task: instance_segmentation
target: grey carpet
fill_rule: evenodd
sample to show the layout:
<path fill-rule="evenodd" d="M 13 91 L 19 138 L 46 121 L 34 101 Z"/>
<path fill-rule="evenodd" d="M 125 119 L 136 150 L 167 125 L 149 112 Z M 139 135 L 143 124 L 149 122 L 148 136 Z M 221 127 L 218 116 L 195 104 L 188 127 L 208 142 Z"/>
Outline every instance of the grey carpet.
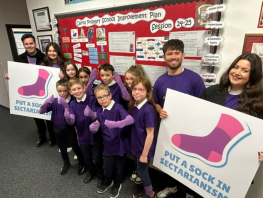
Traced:
<path fill-rule="evenodd" d="M 109 190 L 103 194 L 98 194 L 96 190 L 96 178 L 90 184 L 84 184 L 83 181 L 85 174 L 81 176 L 77 175 L 77 161 L 74 161 L 73 156 L 74 156 L 73 151 L 69 153 L 72 165 L 66 174 L 62 176 L 58 173 L 63 165 L 63 163 L 57 146 L 49 147 L 47 143 L 38 148 L 35 147 L 35 143 L 38 139 L 38 137 L 34 120 L 31 118 L 21 116 L 11 115 L 10 116 L 9 109 L 0 106 L 0 197 L 23 198 L 53 198 L 60 197 L 64 198 L 69 197 L 82 198 L 80 197 L 97 198 L 109 198 Z M 122 184 L 122 188 L 120 193 L 119 198 L 131 198 L 133 193 L 136 191 L 136 185 L 128 178 L 133 168 L 131 164 L 133 164 L 132 160 L 128 160 L 126 171 L 126 181 Z M 168 179 L 164 175 L 154 170 L 150 170 L 154 188 L 160 190 L 165 187 L 164 181 Z M 177 193 L 176 192 L 176 197 L 184 197 Z"/>

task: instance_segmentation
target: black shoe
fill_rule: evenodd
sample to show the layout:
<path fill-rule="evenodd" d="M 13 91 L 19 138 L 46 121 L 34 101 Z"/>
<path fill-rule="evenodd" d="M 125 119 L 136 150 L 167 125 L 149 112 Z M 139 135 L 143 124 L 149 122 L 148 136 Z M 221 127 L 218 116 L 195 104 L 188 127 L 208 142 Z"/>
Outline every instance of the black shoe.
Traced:
<path fill-rule="evenodd" d="M 97 192 L 100 194 L 101 194 L 107 191 L 107 189 L 113 186 L 113 180 L 112 182 L 109 186 L 103 185 L 99 188 Z"/>
<path fill-rule="evenodd" d="M 85 165 L 79 165 L 78 171 L 78 175 L 82 175 L 86 170 L 86 169 Z"/>
<path fill-rule="evenodd" d="M 117 198 L 119 195 L 119 193 L 121 189 L 122 185 L 120 183 L 119 187 L 115 187 L 113 188 L 112 186 L 110 193 L 110 198 Z"/>
<path fill-rule="evenodd" d="M 104 180 L 105 179 L 99 178 L 98 177 L 97 184 L 97 188 L 99 189 L 103 186 Z"/>
<path fill-rule="evenodd" d="M 88 173 L 86 177 L 85 177 L 83 181 L 84 183 L 88 183 L 92 180 L 94 176 L 89 173 Z"/>
<path fill-rule="evenodd" d="M 46 142 L 48 141 L 45 139 L 40 139 L 40 140 L 36 142 L 36 147 L 40 147 L 42 145 Z"/>
<path fill-rule="evenodd" d="M 51 147 L 55 145 L 56 143 L 56 141 L 50 141 L 49 143 L 49 147 Z"/>
<path fill-rule="evenodd" d="M 70 164 L 64 163 L 63 167 L 60 172 L 61 175 L 64 175 L 67 171 L 70 166 Z"/>

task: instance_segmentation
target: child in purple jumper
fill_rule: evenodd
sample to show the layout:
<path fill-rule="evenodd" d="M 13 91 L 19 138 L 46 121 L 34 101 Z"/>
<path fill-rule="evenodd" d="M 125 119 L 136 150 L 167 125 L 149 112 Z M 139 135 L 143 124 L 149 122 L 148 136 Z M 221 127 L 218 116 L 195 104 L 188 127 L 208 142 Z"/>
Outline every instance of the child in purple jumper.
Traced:
<path fill-rule="evenodd" d="M 69 87 L 70 93 L 76 98 L 70 103 L 69 107 L 63 98 L 59 98 L 59 103 L 63 105 L 65 109 L 64 115 L 69 125 L 75 125 L 77 129 L 78 140 L 84 159 L 86 165 L 89 172 L 84 179 L 84 183 L 89 183 L 93 179 L 96 174 L 99 179 L 97 184 L 100 185 L 103 179 L 103 158 L 102 154 L 103 148 L 101 133 L 94 134 L 90 131 L 88 126 L 94 121 L 96 117 L 92 116 L 84 116 L 84 110 L 86 107 L 88 105 L 92 111 L 96 112 L 99 107 L 96 103 L 96 100 L 94 96 L 90 96 L 86 94 L 83 83 L 77 78 L 69 80 Z"/>
<path fill-rule="evenodd" d="M 104 156 L 104 170 L 105 180 L 103 185 L 98 189 L 98 193 L 104 193 L 111 186 L 110 198 L 114 198 L 118 197 L 121 187 L 121 181 L 123 174 L 125 160 L 126 156 L 125 155 L 129 150 L 129 134 L 126 133 L 125 126 L 130 125 L 134 123 L 134 119 L 129 114 L 121 105 L 112 100 L 112 96 L 108 85 L 100 84 L 95 88 L 94 93 L 96 97 L 98 102 L 102 107 L 96 112 L 97 121 L 90 125 L 90 130 L 96 134 L 100 125 L 102 133 L 104 148 L 103 154 Z M 92 116 L 93 112 L 92 113 L 88 106 L 85 110 L 85 115 Z"/>
<path fill-rule="evenodd" d="M 137 159 L 137 174 L 141 179 L 144 187 L 145 195 L 139 191 L 133 195 L 133 198 L 152 197 L 156 197 L 153 191 L 151 180 L 148 173 L 149 162 L 153 157 L 155 151 L 156 141 L 156 125 L 157 121 L 156 118 L 155 103 L 152 97 L 152 90 L 151 85 L 148 79 L 144 77 L 139 77 L 133 80 L 131 88 L 132 92 L 132 97 L 129 103 L 129 112 L 133 115 L 134 119 L 134 124 L 132 129 L 131 140 L 131 149 L 133 153 Z"/>
<path fill-rule="evenodd" d="M 83 156 L 79 146 L 77 142 L 77 140 L 74 128 L 75 127 L 69 126 L 64 117 L 64 108 L 62 105 L 58 104 L 58 100 L 56 97 L 55 99 L 53 95 L 51 97 L 46 100 L 43 104 L 40 109 L 41 114 L 52 111 L 51 121 L 53 124 L 53 129 L 58 146 L 61 151 L 61 155 L 64 162 L 64 165 L 60 172 L 61 175 L 64 175 L 67 171 L 70 165 L 70 162 L 69 157 L 67 151 L 67 145 L 69 144 L 71 145 L 73 150 L 77 156 L 79 161 L 79 167 L 78 174 L 80 175 L 84 173 L 85 172 L 85 168 Z M 71 102 L 73 98 L 70 96 L 68 88 L 68 81 L 64 79 L 60 79 L 56 84 L 56 88 L 58 93 L 60 97 L 64 98 L 67 103 Z"/>

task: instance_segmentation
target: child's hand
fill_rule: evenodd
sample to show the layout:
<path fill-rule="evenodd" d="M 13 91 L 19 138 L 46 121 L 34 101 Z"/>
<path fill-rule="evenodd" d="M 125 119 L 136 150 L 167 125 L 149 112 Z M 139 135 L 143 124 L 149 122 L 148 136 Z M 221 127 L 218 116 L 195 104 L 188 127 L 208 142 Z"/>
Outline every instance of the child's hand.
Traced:
<path fill-rule="evenodd" d="M 10 79 L 8 73 L 5 73 L 4 78 L 8 80 Z"/>
<path fill-rule="evenodd" d="M 104 122 L 105 126 L 107 126 L 109 129 L 118 128 L 118 123 L 114 121 L 105 120 L 105 124 Z"/>
<path fill-rule="evenodd" d="M 141 155 L 139 161 L 142 163 L 147 163 L 148 161 L 147 156 Z"/>
<path fill-rule="evenodd" d="M 261 151 L 262 152 L 258 152 L 258 157 L 260 162 L 262 163 L 263 161 L 263 152 Z"/>
<path fill-rule="evenodd" d="M 93 69 L 91 72 L 89 80 L 85 90 L 85 93 L 88 95 L 93 95 L 92 88 L 92 86 L 97 77 L 98 74 L 97 69 Z"/>
<path fill-rule="evenodd" d="M 55 99 L 53 95 L 46 100 L 46 103 L 50 103 L 50 104 L 54 102 Z"/>
<path fill-rule="evenodd" d="M 59 97 L 58 102 L 58 104 L 61 104 L 65 109 L 69 109 L 68 103 L 67 103 L 63 97 Z"/>
<path fill-rule="evenodd" d="M 62 79 L 64 78 L 64 75 L 61 71 L 59 74 L 59 78 Z"/>
<path fill-rule="evenodd" d="M 96 112 L 94 112 L 90 109 L 88 105 L 87 105 L 84 111 L 84 115 L 92 118 L 93 120 L 96 119 L 97 115 L 96 116 Z"/>
<path fill-rule="evenodd" d="M 121 79 L 121 78 L 117 72 L 113 71 L 113 73 L 115 80 L 118 84 L 121 83 L 123 83 Z"/>
<path fill-rule="evenodd" d="M 89 126 L 89 128 L 92 133 L 96 133 L 98 130 L 100 126 L 100 123 L 97 121 L 93 123 Z"/>

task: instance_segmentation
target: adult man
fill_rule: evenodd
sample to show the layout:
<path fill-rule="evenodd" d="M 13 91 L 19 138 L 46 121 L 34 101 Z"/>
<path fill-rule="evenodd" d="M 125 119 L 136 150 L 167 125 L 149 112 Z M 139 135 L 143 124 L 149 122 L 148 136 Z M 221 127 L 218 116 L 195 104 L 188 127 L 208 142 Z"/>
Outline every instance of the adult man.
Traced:
<path fill-rule="evenodd" d="M 205 89 L 204 83 L 202 79 L 199 75 L 192 71 L 182 67 L 181 65 L 185 55 L 184 52 L 184 45 L 182 41 L 177 39 L 172 39 L 165 43 L 163 47 L 164 59 L 166 63 L 168 68 L 166 73 L 160 76 L 155 83 L 153 89 L 153 96 L 156 103 L 156 109 L 159 114 L 161 119 L 167 118 L 168 116 L 167 111 L 163 109 L 165 98 L 167 88 L 182 92 L 193 96 L 200 97 Z M 170 188 L 168 187 L 158 193 L 156 197 L 163 198 L 169 195 L 177 192 L 177 187 L 175 183 L 174 187 Z M 195 193 L 188 188 L 186 196 L 188 198 L 193 198 Z"/>
<path fill-rule="evenodd" d="M 45 56 L 40 50 L 36 48 L 35 37 L 31 34 L 24 34 L 21 39 L 26 50 L 24 53 L 18 56 L 18 62 L 32 64 L 40 65 L 42 62 Z M 39 136 L 39 140 L 36 142 L 36 146 L 38 147 L 45 143 L 47 141 L 46 134 L 46 128 L 48 128 L 50 139 L 49 146 L 52 146 L 56 144 L 56 142 L 53 130 L 53 126 L 51 122 L 50 121 L 46 121 L 46 122 L 42 119 L 34 118 L 35 122 L 37 126 Z M 4 78 L 9 79 L 8 73 L 7 75 L 6 73 Z"/>

